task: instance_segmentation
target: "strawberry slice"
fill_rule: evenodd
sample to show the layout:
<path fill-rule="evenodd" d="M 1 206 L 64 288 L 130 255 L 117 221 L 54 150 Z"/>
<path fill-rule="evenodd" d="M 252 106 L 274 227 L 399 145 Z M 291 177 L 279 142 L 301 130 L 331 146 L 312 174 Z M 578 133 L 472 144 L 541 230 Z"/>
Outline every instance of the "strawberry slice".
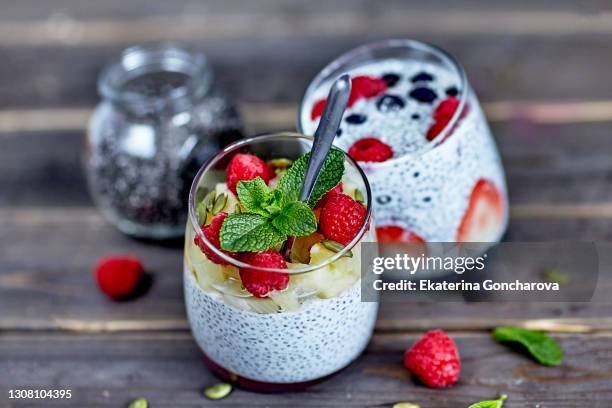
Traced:
<path fill-rule="evenodd" d="M 376 229 L 377 236 L 378 243 L 425 243 L 425 240 L 423 238 L 411 231 L 402 227 L 395 225 L 388 225 L 384 226 L 378 227 Z"/>
<path fill-rule="evenodd" d="M 497 239 L 503 226 L 506 210 L 506 206 L 504 198 L 502 194 L 490 180 L 481 178 L 477 181 L 472 190 L 467 209 L 464 214 L 457 232 L 456 240 L 459 242 L 492 242 Z"/>
<path fill-rule="evenodd" d="M 350 107 L 360 99 L 367 99 L 375 97 L 384 92 L 388 86 L 384 80 L 379 78 L 361 75 L 351 78 L 351 92 L 348 103 L 348 107 Z M 311 110 L 311 120 L 315 120 L 321 116 L 328 98 L 324 98 L 317 101 L 313 106 Z"/>

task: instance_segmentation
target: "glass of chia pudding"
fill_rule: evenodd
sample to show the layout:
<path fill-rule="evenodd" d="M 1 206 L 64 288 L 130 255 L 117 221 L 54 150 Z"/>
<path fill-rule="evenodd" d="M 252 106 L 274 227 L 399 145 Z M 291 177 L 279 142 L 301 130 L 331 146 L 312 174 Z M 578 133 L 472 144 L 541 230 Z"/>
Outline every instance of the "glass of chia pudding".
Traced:
<path fill-rule="evenodd" d="M 370 185 L 360 167 L 340 149 L 332 148 L 327 157 L 308 202 L 298 200 L 313 138 L 298 134 L 282 133 L 261 136 L 237 142 L 226 148 L 199 171 L 191 187 L 184 259 L 184 286 L 187 312 L 194 337 L 204 353 L 208 366 L 220 377 L 245 387 L 268 391 L 301 389 L 340 370 L 357 358 L 366 346 L 372 334 L 379 303 L 361 301 L 361 243 L 376 241 L 372 226 Z"/>
<path fill-rule="evenodd" d="M 344 54 L 325 67 L 315 78 L 305 92 L 298 117 L 298 131 L 308 135 L 314 133 L 326 102 L 325 98 L 333 80 L 346 72 L 352 77 L 352 92 L 335 143 L 361 165 L 371 184 L 378 242 L 498 242 L 501 238 L 508 223 L 508 202 L 504 172 L 493 137 L 475 94 L 468 82 L 464 71 L 454 58 L 439 48 L 416 41 L 404 39 L 394 39 L 364 45 Z"/>

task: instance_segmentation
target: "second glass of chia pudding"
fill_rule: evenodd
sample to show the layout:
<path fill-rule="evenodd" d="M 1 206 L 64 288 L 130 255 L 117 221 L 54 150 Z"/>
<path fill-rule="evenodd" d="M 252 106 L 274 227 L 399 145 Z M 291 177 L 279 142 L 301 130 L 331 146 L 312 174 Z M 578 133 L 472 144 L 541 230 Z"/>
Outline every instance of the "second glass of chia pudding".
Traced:
<path fill-rule="evenodd" d="M 494 140 L 475 94 L 468 82 L 464 70 L 450 55 L 438 48 L 414 40 L 396 39 L 367 44 L 344 54 L 332 62 L 317 75 L 305 92 L 298 115 L 298 130 L 307 135 L 314 133 L 326 102 L 325 98 L 333 79 L 348 72 L 352 79 L 351 97 L 335 142 L 363 167 L 372 187 L 373 203 L 379 242 L 498 242 L 501 238 L 508 223 L 508 202 L 504 172 Z"/>
<path fill-rule="evenodd" d="M 358 357 L 367 345 L 374 328 L 379 303 L 361 301 L 361 243 L 376 241 L 372 226 L 370 186 L 362 171 L 351 158 L 337 148 L 330 150 L 308 203 L 298 200 L 313 138 L 294 134 L 272 134 L 244 140 L 230 145 L 199 171 L 192 185 L 189 201 L 189 219 L 186 232 L 184 266 L 184 286 L 187 312 L 194 337 L 204 353 L 208 366 L 219 376 L 244 387 L 270 391 L 300 389 L 339 371 Z"/>

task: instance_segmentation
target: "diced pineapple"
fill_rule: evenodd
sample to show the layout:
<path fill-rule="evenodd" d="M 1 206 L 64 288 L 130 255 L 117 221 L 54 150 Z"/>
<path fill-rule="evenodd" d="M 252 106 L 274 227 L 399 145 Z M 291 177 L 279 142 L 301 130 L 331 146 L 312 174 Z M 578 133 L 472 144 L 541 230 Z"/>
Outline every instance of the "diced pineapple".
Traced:
<path fill-rule="evenodd" d="M 360 272 L 358 263 L 354 258 L 342 257 L 336 261 L 314 271 L 292 276 L 292 279 L 299 290 L 304 292 L 313 291 L 321 298 L 330 298 L 338 295 L 345 290 L 350 287 L 358 280 Z M 311 264 L 319 263 L 335 255 L 335 253 L 327 249 L 322 245 L 318 243 L 311 248 L 310 259 Z"/>
<path fill-rule="evenodd" d="M 291 286 L 282 291 L 272 291 L 267 295 L 280 307 L 282 311 L 296 311 L 299 309 L 300 305 L 298 297 Z"/>

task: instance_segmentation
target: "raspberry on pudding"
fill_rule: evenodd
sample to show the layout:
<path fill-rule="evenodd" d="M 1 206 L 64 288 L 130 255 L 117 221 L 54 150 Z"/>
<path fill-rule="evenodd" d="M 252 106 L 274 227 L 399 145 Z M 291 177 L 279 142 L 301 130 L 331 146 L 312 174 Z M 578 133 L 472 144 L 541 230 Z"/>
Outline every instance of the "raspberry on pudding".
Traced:
<path fill-rule="evenodd" d="M 323 378 L 345 367 L 361 353 L 371 336 L 378 306 L 376 302 L 361 302 L 361 242 L 375 242 L 374 232 L 369 228 L 370 216 L 369 185 L 362 171 L 339 149 L 333 148 L 329 153 L 308 202 L 298 200 L 308 160 L 307 150 L 312 139 L 279 134 L 254 138 L 232 145 L 201 170 L 193 184 L 190 199 L 190 217 L 185 244 L 184 281 L 187 312 L 194 336 L 212 369 L 229 380 L 237 379 L 240 384 L 268 390 L 287 385 L 296 386 Z M 375 87 L 365 83 L 360 97 L 366 97 Z M 276 151 L 293 153 L 288 157 L 274 155 Z"/>

